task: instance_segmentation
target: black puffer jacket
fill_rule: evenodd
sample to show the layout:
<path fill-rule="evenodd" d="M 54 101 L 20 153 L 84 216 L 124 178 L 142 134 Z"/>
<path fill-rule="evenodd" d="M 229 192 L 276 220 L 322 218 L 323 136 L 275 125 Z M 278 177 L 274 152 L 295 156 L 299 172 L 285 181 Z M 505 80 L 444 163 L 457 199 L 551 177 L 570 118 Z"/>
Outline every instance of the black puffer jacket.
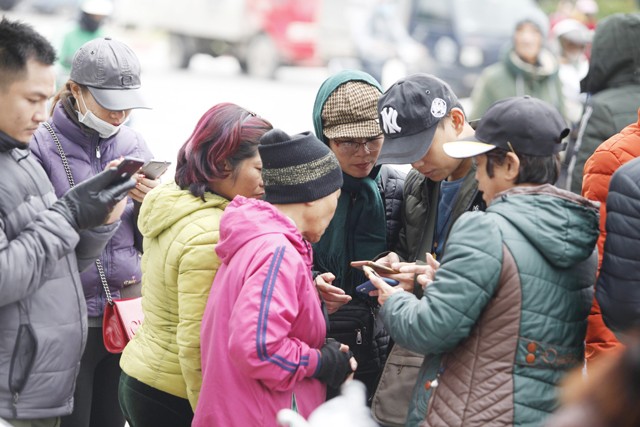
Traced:
<path fill-rule="evenodd" d="M 605 324 L 615 332 L 624 331 L 640 326 L 640 167 L 640 159 L 636 159 L 619 168 L 614 174 L 611 180 L 607 200 L 607 210 L 606 225 L 607 237 L 605 241 L 603 260 L 596 289 L 596 297 L 599 303 Z"/>
<path fill-rule="evenodd" d="M 398 244 L 399 237 L 399 233 L 401 226 L 401 210 L 403 199 L 403 190 L 406 174 L 390 166 L 382 165 L 378 182 L 379 189 L 385 204 L 385 209 L 387 229 L 387 243 L 390 250 L 395 250 Z"/>
<path fill-rule="evenodd" d="M 567 155 L 574 157 L 569 164 L 568 174 L 570 179 L 564 187 L 581 195 L 584 164 L 599 145 L 628 125 L 636 121 L 638 108 L 640 104 L 640 42 L 640 14 L 633 14 L 614 14 L 602 20 L 598 25 L 592 45 L 590 66 L 587 76 L 581 81 L 581 91 L 589 95 L 575 145 Z"/>

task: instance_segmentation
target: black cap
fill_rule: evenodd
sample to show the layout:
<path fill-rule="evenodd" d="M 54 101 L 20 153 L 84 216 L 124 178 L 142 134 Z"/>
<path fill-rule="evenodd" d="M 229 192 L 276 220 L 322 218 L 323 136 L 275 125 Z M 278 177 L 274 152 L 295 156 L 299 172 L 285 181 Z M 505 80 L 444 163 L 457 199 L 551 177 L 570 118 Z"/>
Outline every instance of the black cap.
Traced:
<path fill-rule="evenodd" d="M 436 131 L 439 121 L 448 114 L 453 107 L 462 108 L 456 96 L 447 83 L 432 75 L 424 73 L 418 73 L 399 80 L 386 91 L 378 102 L 378 112 L 380 126 L 384 134 L 384 143 L 377 161 L 378 164 L 410 164 L 422 158 L 429 149 Z"/>
<path fill-rule="evenodd" d="M 491 105 L 481 119 L 474 123 L 476 131 L 474 137 L 444 144 L 443 148 L 446 154 L 455 158 L 466 158 L 485 153 L 495 148 L 500 148 L 513 151 L 517 154 L 541 157 L 550 156 L 563 150 L 566 146 L 561 142 L 570 132 L 564 119 L 557 109 L 547 102 L 528 96 L 506 98 L 498 101 Z"/>

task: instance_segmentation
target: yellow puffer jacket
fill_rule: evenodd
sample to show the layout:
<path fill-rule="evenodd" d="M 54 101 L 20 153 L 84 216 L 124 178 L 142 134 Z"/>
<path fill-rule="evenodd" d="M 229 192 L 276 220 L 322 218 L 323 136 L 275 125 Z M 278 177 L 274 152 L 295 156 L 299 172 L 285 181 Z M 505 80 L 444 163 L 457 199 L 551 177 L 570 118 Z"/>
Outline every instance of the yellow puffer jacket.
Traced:
<path fill-rule="evenodd" d="M 172 182 L 158 186 L 147 195 L 140 211 L 138 226 L 144 237 L 142 264 L 142 304 L 145 318 L 135 337 L 125 348 L 120 364 L 124 372 L 151 387 L 182 398 L 188 398 L 194 411 L 196 406 L 201 385 L 200 326 L 212 282 L 220 263 L 214 249 L 219 239 L 219 225 L 221 216 L 229 201 L 213 193 L 206 193 L 203 200 L 194 196 L 187 190 L 181 189 Z"/>

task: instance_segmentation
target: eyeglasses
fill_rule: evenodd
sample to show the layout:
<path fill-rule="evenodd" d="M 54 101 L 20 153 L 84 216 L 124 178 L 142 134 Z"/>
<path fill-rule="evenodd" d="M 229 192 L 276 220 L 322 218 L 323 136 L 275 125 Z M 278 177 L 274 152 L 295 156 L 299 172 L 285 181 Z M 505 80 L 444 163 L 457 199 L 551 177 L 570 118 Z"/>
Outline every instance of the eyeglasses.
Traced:
<path fill-rule="evenodd" d="M 365 140 L 361 142 L 357 140 L 335 140 L 333 141 L 336 145 L 339 151 L 340 151 L 344 154 L 354 154 L 359 151 L 360 147 L 364 148 L 366 152 L 372 153 L 373 152 L 377 152 L 381 149 L 384 139 L 382 135 L 378 135 L 378 136 Z"/>

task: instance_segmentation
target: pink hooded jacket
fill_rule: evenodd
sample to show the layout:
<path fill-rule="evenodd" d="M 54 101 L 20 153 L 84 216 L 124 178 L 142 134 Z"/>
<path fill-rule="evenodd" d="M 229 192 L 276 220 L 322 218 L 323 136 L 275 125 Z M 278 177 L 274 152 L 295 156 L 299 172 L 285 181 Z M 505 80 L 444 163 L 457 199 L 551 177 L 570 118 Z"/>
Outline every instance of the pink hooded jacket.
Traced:
<path fill-rule="evenodd" d="M 296 408 L 305 418 L 325 400 L 325 385 L 312 377 L 320 362 L 320 349 L 325 342 L 326 324 L 319 296 L 311 279 L 312 254 L 311 245 L 304 240 L 293 222 L 267 202 L 238 196 L 226 208 L 221 219 L 219 243 L 215 250 L 223 263 L 215 277 L 202 322 L 201 337 L 202 367 L 203 380 L 200 397 L 193 422 L 193 427 L 276 426 L 276 414 L 282 408 Z"/>

